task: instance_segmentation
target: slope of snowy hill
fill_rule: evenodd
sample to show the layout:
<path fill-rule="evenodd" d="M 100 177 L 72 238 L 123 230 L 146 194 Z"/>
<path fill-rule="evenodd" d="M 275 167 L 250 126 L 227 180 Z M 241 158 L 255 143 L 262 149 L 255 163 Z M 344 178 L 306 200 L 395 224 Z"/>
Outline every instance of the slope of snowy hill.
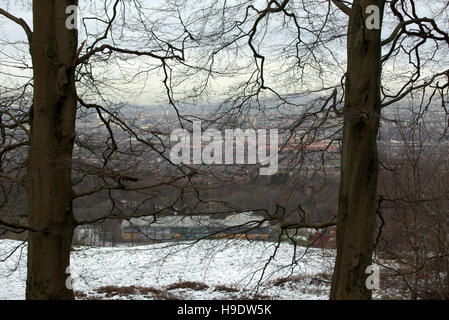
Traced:
<path fill-rule="evenodd" d="M 327 299 L 330 285 L 330 276 L 334 259 L 334 251 L 296 247 L 296 254 L 292 245 L 282 243 L 277 250 L 275 244 L 266 242 L 249 242 L 245 240 L 204 240 L 195 244 L 187 243 L 168 243 L 142 246 L 109 248 L 101 247 L 74 247 L 71 256 L 71 266 L 74 289 L 78 299 L 246 299 L 250 298 L 263 299 Z M 0 299 L 24 299 L 26 278 L 26 243 L 9 240 L 0 240 Z M 275 250 L 276 254 L 267 265 Z"/>

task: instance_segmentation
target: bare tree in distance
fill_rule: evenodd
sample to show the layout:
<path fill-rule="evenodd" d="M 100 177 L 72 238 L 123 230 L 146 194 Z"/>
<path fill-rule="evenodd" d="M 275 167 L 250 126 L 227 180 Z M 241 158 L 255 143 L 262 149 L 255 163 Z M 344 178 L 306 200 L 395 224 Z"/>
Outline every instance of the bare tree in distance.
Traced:
<path fill-rule="evenodd" d="M 386 146 L 381 153 L 381 163 L 379 191 L 383 196 L 383 208 L 382 212 L 384 223 L 376 237 L 377 243 L 376 250 L 378 263 L 386 268 L 385 282 L 390 286 L 403 287 L 402 294 L 411 299 L 447 299 L 448 281 L 448 244 L 447 233 L 449 212 L 447 210 L 448 192 L 447 183 L 448 138 L 440 124 L 443 111 L 427 111 L 426 116 L 416 119 L 412 116 L 407 119 L 395 117 L 383 131 L 385 136 L 392 136 L 389 140 L 383 140 L 381 144 Z M 395 260 L 395 266 L 386 266 L 382 259 Z M 409 108 L 411 115 L 421 107 L 417 105 Z"/>

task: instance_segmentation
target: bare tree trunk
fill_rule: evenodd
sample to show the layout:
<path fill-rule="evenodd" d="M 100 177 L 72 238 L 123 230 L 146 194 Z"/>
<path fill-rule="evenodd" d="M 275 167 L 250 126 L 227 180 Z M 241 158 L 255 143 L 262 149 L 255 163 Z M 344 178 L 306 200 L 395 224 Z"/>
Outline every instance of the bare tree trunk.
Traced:
<path fill-rule="evenodd" d="M 28 187 L 29 207 L 28 218 L 30 227 L 36 231 L 28 233 L 28 269 L 26 295 L 26 299 L 74 299 L 73 290 L 66 288 L 66 269 L 69 265 L 74 223 L 72 208 L 71 162 L 75 131 L 76 103 L 76 93 L 74 72 L 77 46 L 77 33 L 75 29 L 69 30 L 65 25 L 67 14 L 65 13 L 67 5 L 76 5 L 78 1 L 56 0 L 33 0 L 33 23 L 34 29 L 31 50 L 34 72 L 34 95 L 32 115 L 32 132 L 28 162 Z"/>
<path fill-rule="evenodd" d="M 347 46 L 348 58 L 344 110 L 344 122 L 341 177 L 339 195 L 339 201 L 337 235 L 337 255 L 332 282 L 330 299 L 371 299 L 371 293 L 366 287 L 365 283 L 367 276 L 366 267 L 372 263 L 373 241 L 375 228 L 376 208 L 376 197 L 378 166 L 377 136 L 381 110 L 380 88 L 381 80 L 381 45 L 380 40 L 381 30 L 377 29 L 367 30 L 365 23 L 367 6 L 376 5 L 380 10 L 380 26 L 382 22 L 384 1 L 366 0 L 355 0 L 352 5 L 349 21 Z"/>

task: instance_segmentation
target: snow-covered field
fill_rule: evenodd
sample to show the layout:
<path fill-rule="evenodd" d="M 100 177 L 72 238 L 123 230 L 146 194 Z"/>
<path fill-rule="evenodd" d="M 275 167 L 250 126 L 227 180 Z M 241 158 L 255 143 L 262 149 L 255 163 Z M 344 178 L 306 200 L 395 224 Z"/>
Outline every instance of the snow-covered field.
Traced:
<path fill-rule="evenodd" d="M 101 247 L 74 247 L 71 256 L 71 266 L 74 289 L 78 299 L 240 299 L 248 298 L 267 299 L 327 299 L 330 286 L 329 276 L 332 270 L 335 252 L 331 250 L 296 248 L 289 244 L 283 243 L 277 249 L 275 257 L 270 259 L 276 249 L 276 244 L 265 242 L 251 242 L 244 240 L 204 240 L 195 244 L 187 243 L 168 243 L 142 246 L 109 248 Z M 26 268 L 26 243 L 10 240 L 0 240 L 0 299 L 25 299 Z"/>

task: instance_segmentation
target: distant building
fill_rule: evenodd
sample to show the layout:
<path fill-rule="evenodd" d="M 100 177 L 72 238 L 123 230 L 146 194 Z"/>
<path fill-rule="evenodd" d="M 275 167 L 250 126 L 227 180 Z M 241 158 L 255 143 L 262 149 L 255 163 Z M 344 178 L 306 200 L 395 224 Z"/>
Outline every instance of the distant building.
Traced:
<path fill-rule="evenodd" d="M 79 245 L 100 245 L 101 243 L 101 227 L 98 225 L 82 225 L 84 226 L 80 226 L 75 229 L 73 239 L 73 243 Z"/>
<path fill-rule="evenodd" d="M 309 237 L 308 246 L 316 248 L 320 248 L 335 249 L 336 247 L 336 227 L 328 227 L 330 228 L 317 230 L 316 232 Z"/>
<path fill-rule="evenodd" d="M 237 214 L 231 215 L 223 219 L 213 219 L 209 216 L 205 215 L 193 216 L 186 216 L 174 215 L 155 218 L 151 216 L 140 218 L 133 218 L 129 220 L 124 220 L 121 225 L 121 238 L 125 241 L 143 241 L 158 242 L 174 240 L 191 240 L 207 238 L 211 239 L 230 238 L 246 238 L 254 240 L 270 240 L 275 230 L 268 226 L 268 222 L 259 223 L 264 217 L 252 214 L 250 211 Z"/>

